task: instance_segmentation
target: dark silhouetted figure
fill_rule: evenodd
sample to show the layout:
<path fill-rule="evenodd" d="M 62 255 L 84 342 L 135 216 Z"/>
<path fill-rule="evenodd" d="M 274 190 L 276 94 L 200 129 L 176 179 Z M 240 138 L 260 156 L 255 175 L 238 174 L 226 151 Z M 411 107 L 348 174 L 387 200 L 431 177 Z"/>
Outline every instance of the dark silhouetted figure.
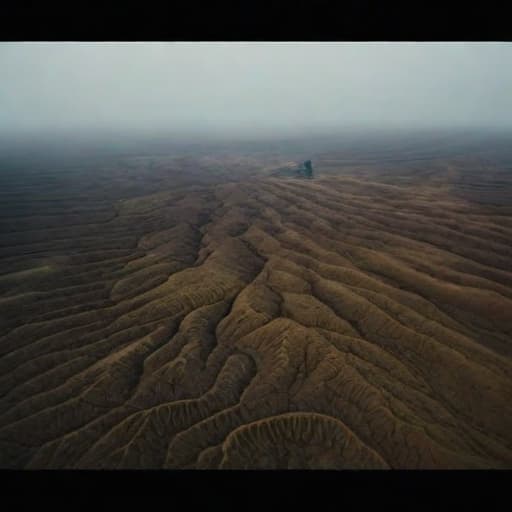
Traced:
<path fill-rule="evenodd" d="M 311 160 L 308 160 L 304 162 L 305 172 L 305 174 L 307 178 L 312 178 L 313 176 L 313 171 L 312 164 Z"/>

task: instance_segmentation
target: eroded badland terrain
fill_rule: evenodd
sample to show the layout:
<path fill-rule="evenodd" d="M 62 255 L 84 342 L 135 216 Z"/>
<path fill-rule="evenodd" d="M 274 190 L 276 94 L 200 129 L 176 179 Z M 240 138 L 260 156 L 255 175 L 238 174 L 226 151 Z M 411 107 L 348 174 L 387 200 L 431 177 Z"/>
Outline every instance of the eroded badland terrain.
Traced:
<path fill-rule="evenodd" d="M 387 142 L 313 148 L 260 148 L 120 158 L 92 168 L 77 162 L 75 167 L 2 170 L 0 196 L 0 467 L 13 468 L 512 468 L 512 153 L 510 140 L 495 144 L 492 138 L 466 144 L 441 138 L 409 143 Z M 311 157 L 315 175 L 311 180 L 272 175 L 278 166 Z"/>

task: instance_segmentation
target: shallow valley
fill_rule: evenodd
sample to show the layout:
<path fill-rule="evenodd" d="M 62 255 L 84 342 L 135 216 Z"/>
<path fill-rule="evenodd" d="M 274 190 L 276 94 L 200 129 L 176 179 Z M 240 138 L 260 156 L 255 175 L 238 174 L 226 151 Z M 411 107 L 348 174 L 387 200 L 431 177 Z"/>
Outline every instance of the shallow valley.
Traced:
<path fill-rule="evenodd" d="M 183 154 L 131 156 L 88 165 L 26 168 L 2 172 L 0 236 L 0 464 L 1 468 L 165 468 L 169 469 L 324 468 L 332 469 L 511 468 L 512 460 L 512 153 L 508 141 L 431 138 L 401 142 L 377 139 L 373 144 L 316 143 L 206 150 Z M 287 162 L 311 157 L 315 172 L 312 180 L 275 176 L 273 171 Z"/>

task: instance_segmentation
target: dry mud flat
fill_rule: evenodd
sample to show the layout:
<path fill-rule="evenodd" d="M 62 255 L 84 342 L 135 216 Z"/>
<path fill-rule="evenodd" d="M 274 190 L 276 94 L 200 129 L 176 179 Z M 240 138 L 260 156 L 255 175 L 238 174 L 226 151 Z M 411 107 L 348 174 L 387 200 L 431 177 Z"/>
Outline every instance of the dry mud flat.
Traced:
<path fill-rule="evenodd" d="M 456 164 L 406 172 L 374 172 L 370 164 L 356 168 L 343 167 L 332 155 L 318 160 L 315 180 L 279 179 L 267 175 L 273 161 L 203 159 L 197 162 L 158 163 L 143 175 L 144 161 L 136 160 L 129 167 L 99 174 L 97 187 L 90 186 L 90 175 L 68 179 L 50 174 L 9 182 L 2 190 L 0 305 L 0 467 L 11 468 L 512 468 L 512 215 L 509 177 L 487 175 L 483 183 L 468 162 L 464 174 Z M 498 204 L 478 201 L 479 190 L 493 198 L 500 189 Z"/>

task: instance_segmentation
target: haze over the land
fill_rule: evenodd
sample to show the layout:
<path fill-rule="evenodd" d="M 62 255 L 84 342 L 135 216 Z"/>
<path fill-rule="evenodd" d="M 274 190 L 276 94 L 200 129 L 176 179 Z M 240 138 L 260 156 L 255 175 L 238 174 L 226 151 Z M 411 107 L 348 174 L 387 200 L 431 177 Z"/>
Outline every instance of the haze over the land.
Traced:
<path fill-rule="evenodd" d="M 328 130 L 358 128 L 490 127 L 507 128 L 512 127 L 512 43 L 160 43 L 72 43 L 1 43 L 0 48 L 0 135 L 23 133 L 56 134 L 108 132 L 206 134 L 246 136 L 322 132 Z"/>
<path fill-rule="evenodd" d="M 512 149 L 510 44 L 56 44 L 0 44 L 0 464 L 0 468 L 339 469 L 512 468 Z"/>

